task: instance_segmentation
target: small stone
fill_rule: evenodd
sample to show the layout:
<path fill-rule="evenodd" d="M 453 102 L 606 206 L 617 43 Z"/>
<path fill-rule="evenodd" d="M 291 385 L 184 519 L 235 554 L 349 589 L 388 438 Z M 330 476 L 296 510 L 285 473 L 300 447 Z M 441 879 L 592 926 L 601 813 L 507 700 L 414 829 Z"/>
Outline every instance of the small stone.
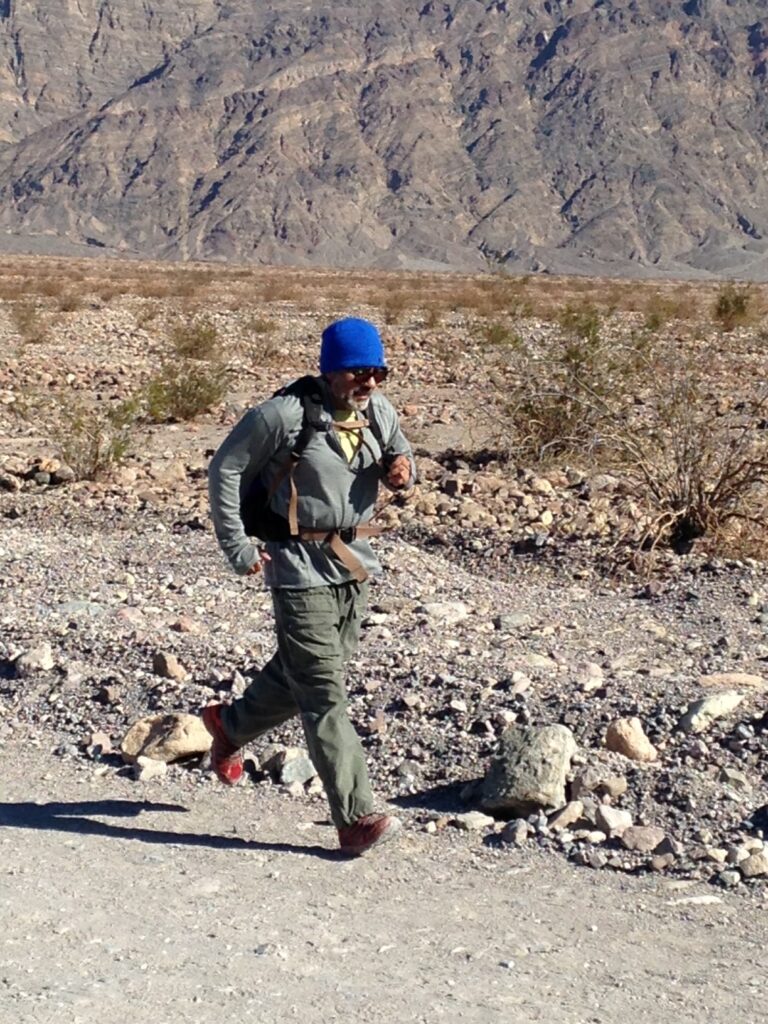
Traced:
<path fill-rule="evenodd" d="M 454 816 L 453 820 L 453 824 L 461 830 L 468 831 L 479 831 L 494 825 L 496 820 L 493 817 L 477 811 L 473 811 Z"/>
<path fill-rule="evenodd" d="M 14 663 L 15 671 L 18 677 L 25 678 L 40 673 L 46 673 L 51 671 L 55 664 L 50 643 L 44 642 L 19 656 Z"/>
<path fill-rule="evenodd" d="M 592 845 L 599 845 L 605 842 L 608 838 L 607 833 L 601 830 L 592 830 L 587 833 L 585 837 L 586 842 Z"/>
<path fill-rule="evenodd" d="M 685 732 L 698 734 L 706 730 L 715 720 L 732 712 L 743 700 L 743 694 L 732 690 L 715 694 L 692 703 L 678 723 L 678 728 Z"/>
<path fill-rule="evenodd" d="M 596 870 L 600 870 L 606 866 L 609 860 L 603 851 L 595 850 L 589 850 L 586 855 L 586 861 L 589 866 Z"/>
<path fill-rule="evenodd" d="M 762 850 L 752 854 L 748 857 L 740 862 L 738 866 L 743 876 L 747 878 L 760 877 L 768 875 L 768 852 Z"/>
<path fill-rule="evenodd" d="M 746 859 L 750 856 L 750 851 L 742 846 L 733 846 L 728 849 L 726 859 L 728 864 L 737 865 Z"/>
<path fill-rule="evenodd" d="M 741 881 L 741 874 L 738 870 L 732 869 L 727 869 L 719 873 L 718 878 L 719 882 L 726 888 L 732 888 L 738 886 Z"/>
<path fill-rule="evenodd" d="M 675 862 L 675 856 L 671 853 L 667 853 L 665 854 L 659 854 L 653 857 L 650 862 L 651 869 L 656 872 L 661 872 L 672 866 Z"/>
<path fill-rule="evenodd" d="M 664 830 L 655 826 L 639 826 L 633 825 L 626 829 L 621 836 L 622 845 L 629 850 L 644 853 L 653 853 L 665 838 Z"/>
<path fill-rule="evenodd" d="M 768 690 L 768 679 L 754 674 L 734 672 L 725 672 L 706 675 L 699 677 L 699 684 L 705 687 L 743 687 L 764 690 Z"/>
<path fill-rule="evenodd" d="M 563 725 L 550 725 L 537 728 L 512 726 L 502 734 L 497 753 L 482 784 L 482 808 L 487 811 L 527 815 L 539 808 L 560 808 L 566 804 L 565 782 L 571 759 L 578 749 L 572 732 Z"/>
<path fill-rule="evenodd" d="M 527 822 L 523 819 L 517 819 L 506 824 L 500 835 L 501 842 L 510 843 L 519 847 L 525 845 L 529 837 L 529 828 Z"/>
<path fill-rule="evenodd" d="M 744 773 L 736 769 L 725 767 L 721 769 L 718 777 L 720 781 L 726 783 L 734 789 L 741 791 L 750 790 L 752 787 L 750 781 Z"/>
<path fill-rule="evenodd" d="M 120 749 L 124 762 L 135 763 L 137 757 L 141 755 L 168 762 L 208 752 L 212 742 L 212 737 L 198 716 L 182 713 L 150 716 L 139 720 L 132 725 L 121 742 Z"/>
<path fill-rule="evenodd" d="M 182 666 L 175 655 L 165 652 L 154 652 L 152 662 L 152 669 L 153 673 L 163 678 L 168 678 L 180 682 L 186 681 L 189 677 L 189 673 Z"/>
<path fill-rule="evenodd" d="M 182 615 L 177 619 L 171 623 L 170 628 L 176 632 L 193 635 L 201 635 L 205 632 L 205 628 L 201 623 L 187 615 Z"/>
<path fill-rule="evenodd" d="M 619 837 L 633 824 L 631 815 L 629 811 L 623 810 L 607 805 L 599 805 L 596 812 L 596 819 L 597 825 L 611 837 Z"/>
<path fill-rule="evenodd" d="M 416 610 L 425 615 L 432 622 L 445 626 L 454 625 L 468 617 L 470 610 L 467 605 L 462 602 L 428 602 Z"/>
<path fill-rule="evenodd" d="M 549 828 L 554 831 L 560 831 L 567 828 L 576 822 L 581 818 L 583 811 L 583 803 L 578 800 L 573 800 L 568 803 L 562 808 L 551 815 L 548 821 Z"/>
<path fill-rule="evenodd" d="M 631 760 L 642 762 L 648 762 L 655 761 L 658 756 L 656 749 L 645 734 L 642 724 L 637 717 L 616 720 L 609 725 L 606 732 L 605 743 L 607 749 L 621 754 Z"/>
<path fill-rule="evenodd" d="M 264 771 L 268 772 L 275 781 L 287 786 L 297 781 L 302 786 L 316 776 L 317 772 L 306 751 L 297 747 L 289 747 L 276 752 L 262 761 L 259 767 Z"/>
<path fill-rule="evenodd" d="M 159 761 L 145 756 L 139 756 L 136 760 L 133 766 L 133 772 L 135 780 L 144 782 L 164 777 L 167 772 L 167 763 L 163 761 Z"/>

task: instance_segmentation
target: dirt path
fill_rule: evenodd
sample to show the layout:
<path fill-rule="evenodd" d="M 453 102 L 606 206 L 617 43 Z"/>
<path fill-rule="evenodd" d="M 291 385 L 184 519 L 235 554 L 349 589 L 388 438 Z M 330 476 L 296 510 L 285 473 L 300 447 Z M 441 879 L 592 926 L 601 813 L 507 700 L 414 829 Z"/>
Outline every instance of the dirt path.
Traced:
<path fill-rule="evenodd" d="M 334 836 L 317 804 L 291 800 L 274 792 L 197 786 L 182 777 L 146 784 L 76 769 L 41 751 L 24 751 L 6 742 L 0 767 L 0 949 L 0 1021 L 4 1024 L 78 1024 L 100 1018 L 158 1024 L 223 1022 L 346 1021 L 363 1022 L 546 1021 L 550 1024 L 654 1024 L 760 1020 L 764 1012 L 766 907 L 746 898 L 722 893 L 719 903 L 674 902 L 713 894 L 713 888 L 578 870 L 538 854 L 495 852 L 480 843 L 456 843 L 408 830 L 390 847 L 357 861 L 341 861 L 333 854 Z"/>

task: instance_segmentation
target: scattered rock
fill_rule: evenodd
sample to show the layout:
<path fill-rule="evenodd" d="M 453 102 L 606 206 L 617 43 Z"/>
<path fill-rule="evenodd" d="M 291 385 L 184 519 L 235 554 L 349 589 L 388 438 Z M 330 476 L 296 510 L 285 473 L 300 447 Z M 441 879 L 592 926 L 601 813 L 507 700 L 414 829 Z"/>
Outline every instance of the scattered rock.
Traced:
<path fill-rule="evenodd" d="M 525 816 L 540 807 L 561 807 L 566 803 L 565 780 L 572 756 L 576 753 L 577 746 L 571 730 L 561 725 L 551 725 L 538 728 L 512 726 L 503 733 L 499 745 L 499 749 L 483 782 L 481 805 L 486 811 Z"/>
<path fill-rule="evenodd" d="M 598 806 L 596 813 L 596 824 L 602 829 L 611 837 L 620 837 L 633 825 L 632 816 L 628 811 L 619 809 L 611 806 L 602 804 Z"/>
<path fill-rule="evenodd" d="M 175 655 L 167 652 L 154 652 L 152 662 L 152 670 L 154 674 L 164 678 L 172 679 L 178 682 L 184 682 L 189 678 L 189 674 L 186 669 L 182 666 Z"/>
<path fill-rule="evenodd" d="M 678 723 L 678 728 L 687 733 L 700 733 L 706 730 L 715 720 L 728 714 L 741 704 L 744 698 L 742 694 L 736 691 L 724 691 L 701 699 L 691 704 Z"/>
<path fill-rule="evenodd" d="M 457 815 L 452 819 L 455 826 L 460 829 L 466 831 L 479 831 L 491 827 L 495 825 L 495 818 L 477 811 L 473 811 Z"/>
<path fill-rule="evenodd" d="M 740 861 L 738 865 L 740 871 L 745 878 L 751 878 L 764 876 L 768 875 L 768 851 L 764 850 L 753 853 L 745 859 Z"/>
<path fill-rule="evenodd" d="M 167 763 L 161 760 L 157 760 L 140 754 L 133 765 L 133 775 L 136 780 L 145 782 L 164 777 L 167 773 Z"/>
<path fill-rule="evenodd" d="M 621 842 L 626 849 L 643 853 L 650 853 L 655 851 L 665 838 L 664 830 L 654 826 L 642 826 L 632 825 L 624 830 L 621 836 Z"/>
<path fill-rule="evenodd" d="M 121 756 L 128 763 L 134 763 L 140 755 L 167 762 L 172 762 L 180 759 L 203 754 L 210 750 L 212 738 L 199 716 L 181 713 L 149 716 L 134 723 L 124 737 L 120 745 Z"/>
<path fill-rule="evenodd" d="M 49 672 L 53 669 L 55 664 L 50 643 L 45 642 L 20 655 L 16 660 L 14 664 L 16 675 L 20 678 L 27 678 L 36 674 Z"/>
<path fill-rule="evenodd" d="M 550 829 L 554 831 L 560 831 L 569 827 L 577 822 L 582 816 L 584 809 L 583 803 L 579 800 L 572 800 L 559 810 L 550 816 L 548 824 Z"/>
<path fill-rule="evenodd" d="M 304 785 L 316 776 L 317 772 L 306 751 L 297 747 L 289 747 L 275 752 L 262 761 L 260 765 L 261 769 L 269 773 L 274 780 L 284 785 L 289 785 L 295 782 Z"/>
<path fill-rule="evenodd" d="M 657 750 L 647 737 L 640 721 L 637 717 L 618 719 L 611 723 L 606 731 L 605 742 L 607 749 L 621 754 L 631 760 L 642 762 L 651 762 L 657 760 L 658 756 Z"/>

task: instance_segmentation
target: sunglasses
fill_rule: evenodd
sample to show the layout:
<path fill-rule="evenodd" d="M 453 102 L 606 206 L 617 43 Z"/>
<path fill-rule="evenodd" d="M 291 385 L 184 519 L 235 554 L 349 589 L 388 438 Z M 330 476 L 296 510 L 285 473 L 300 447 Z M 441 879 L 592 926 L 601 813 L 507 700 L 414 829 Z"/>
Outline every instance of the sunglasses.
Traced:
<path fill-rule="evenodd" d="M 366 381 L 372 376 L 377 384 L 382 382 L 387 378 L 389 370 L 388 367 L 355 367 L 344 370 L 353 376 L 354 380 L 359 382 Z"/>

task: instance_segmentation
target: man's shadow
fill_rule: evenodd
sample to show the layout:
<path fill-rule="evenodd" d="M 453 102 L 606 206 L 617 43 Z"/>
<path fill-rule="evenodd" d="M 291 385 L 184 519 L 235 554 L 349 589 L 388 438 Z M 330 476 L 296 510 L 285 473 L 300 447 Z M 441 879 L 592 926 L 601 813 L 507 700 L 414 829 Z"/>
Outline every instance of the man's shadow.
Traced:
<path fill-rule="evenodd" d="M 100 821 L 91 816 L 133 818 L 144 812 L 166 812 L 189 813 L 183 805 L 127 800 L 100 800 L 79 802 L 52 802 L 41 804 L 28 802 L 0 803 L 0 827 L 9 827 L 56 831 L 121 839 L 137 840 L 153 844 L 172 844 L 209 847 L 215 849 L 256 850 L 307 855 L 334 861 L 344 858 L 340 852 L 315 845 L 304 846 L 287 843 L 271 843 L 203 833 L 177 832 L 135 827 L 123 827 Z"/>

